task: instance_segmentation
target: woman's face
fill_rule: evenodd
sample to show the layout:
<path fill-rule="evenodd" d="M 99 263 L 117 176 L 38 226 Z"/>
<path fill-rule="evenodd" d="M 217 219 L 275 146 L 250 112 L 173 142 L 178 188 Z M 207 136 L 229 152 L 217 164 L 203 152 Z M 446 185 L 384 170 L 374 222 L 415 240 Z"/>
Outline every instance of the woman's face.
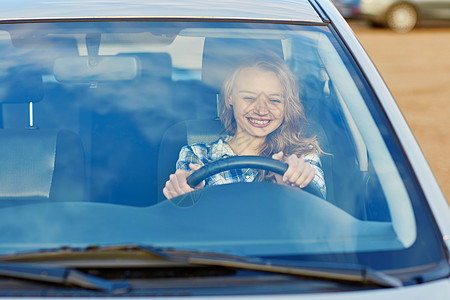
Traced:
<path fill-rule="evenodd" d="M 236 136 L 243 137 L 243 135 L 254 138 L 264 138 L 279 127 L 282 123 L 284 119 L 285 105 L 284 95 L 282 86 L 278 78 L 274 72 L 268 71 L 255 67 L 251 67 L 241 70 L 237 77 L 231 96 L 227 101 L 232 106 L 237 126 L 236 132 Z"/>

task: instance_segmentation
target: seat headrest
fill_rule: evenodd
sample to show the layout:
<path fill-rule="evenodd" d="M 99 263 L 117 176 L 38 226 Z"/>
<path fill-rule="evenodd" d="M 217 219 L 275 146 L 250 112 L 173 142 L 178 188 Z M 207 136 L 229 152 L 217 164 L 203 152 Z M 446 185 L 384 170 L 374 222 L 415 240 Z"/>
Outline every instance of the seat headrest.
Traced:
<path fill-rule="evenodd" d="M 21 67 L 15 67 L 4 70 L 0 73 L 0 103 L 19 103 L 38 102 L 42 100 L 44 95 L 42 76 L 40 72 L 32 70 L 30 71 L 23 66 Z"/>
<path fill-rule="evenodd" d="M 271 52 L 276 54 L 283 58 L 283 54 L 281 42 L 280 40 L 259 39 L 243 39 L 221 38 L 205 38 L 202 67 L 202 81 L 215 90 L 220 91 L 223 82 L 235 68 L 237 68 L 242 59 L 254 53 Z"/>
<path fill-rule="evenodd" d="M 6 40 L 1 41 L 0 46 L 0 50 L 4 64 L 0 68 L 0 103 L 19 103 L 38 102 L 42 100 L 44 96 L 44 91 L 42 79 L 42 74 L 49 74 L 53 72 L 53 63 L 55 58 L 63 56 L 78 55 L 78 47 L 76 39 L 69 38 L 45 37 L 27 35 L 23 32 L 13 32 L 10 33 L 12 37 L 10 41 Z"/>

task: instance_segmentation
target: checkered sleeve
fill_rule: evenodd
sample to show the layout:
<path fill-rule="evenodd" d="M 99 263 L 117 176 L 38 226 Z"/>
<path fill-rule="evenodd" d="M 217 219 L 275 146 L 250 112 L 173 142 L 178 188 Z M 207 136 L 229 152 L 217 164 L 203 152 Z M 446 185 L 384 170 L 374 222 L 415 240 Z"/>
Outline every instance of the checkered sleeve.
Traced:
<path fill-rule="evenodd" d="M 190 162 L 191 163 L 203 165 L 201 158 L 199 158 L 197 154 L 196 155 L 193 146 L 183 146 L 180 152 L 178 161 L 177 161 L 176 165 L 176 169 L 180 169 L 188 171 L 192 171 L 189 167 Z"/>
<path fill-rule="evenodd" d="M 309 184 L 313 184 L 315 185 L 319 188 L 325 200 L 326 198 L 326 186 L 324 177 L 324 173 L 321 167 L 322 166 L 320 158 L 318 154 L 314 153 L 315 154 L 309 154 L 303 157 L 303 159 L 311 165 L 315 170 L 315 175 L 311 183 Z"/>

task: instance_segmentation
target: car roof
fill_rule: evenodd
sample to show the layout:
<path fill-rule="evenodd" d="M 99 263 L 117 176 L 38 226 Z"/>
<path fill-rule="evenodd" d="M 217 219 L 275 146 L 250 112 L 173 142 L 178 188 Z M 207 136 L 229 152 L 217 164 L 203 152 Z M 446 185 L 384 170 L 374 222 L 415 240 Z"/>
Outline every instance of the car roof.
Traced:
<path fill-rule="evenodd" d="M 156 18 L 190 19 L 194 18 L 209 19 L 222 19 L 292 21 L 311 22 L 322 22 L 322 19 L 308 0 L 216 0 L 92 0 L 16 0 L 14 1 L 6 1 L 0 5 L 0 22 L 36 20 L 95 19 L 110 19 L 125 18 L 129 19 Z"/>

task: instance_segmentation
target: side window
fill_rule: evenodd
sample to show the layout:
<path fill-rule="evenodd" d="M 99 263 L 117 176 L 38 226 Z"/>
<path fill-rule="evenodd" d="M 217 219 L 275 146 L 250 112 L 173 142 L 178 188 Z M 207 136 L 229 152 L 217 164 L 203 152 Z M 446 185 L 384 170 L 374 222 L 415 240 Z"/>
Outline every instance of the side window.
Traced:
<path fill-rule="evenodd" d="M 348 169 L 339 177 L 347 179 L 340 187 L 340 194 L 344 196 L 343 200 L 357 208 L 362 204 L 363 218 L 379 220 L 392 220 L 393 226 L 398 233 L 399 238 L 405 247 L 411 245 L 416 237 L 415 220 L 408 192 L 403 181 L 398 164 L 394 161 L 395 151 L 389 144 L 391 138 L 385 134 L 388 124 L 384 123 L 382 119 L 381 111 L 373 108 L 377 104 L 375 98 L 370 92 L 356 66 L 348 60 L 346 54 L 336 45 L 334 45 L 323 35 L 318 41 L 318 53 L 324 66 L 327 71 L 348 129 L 349 134 L 356 150 L 356 170 Z M 370 215 L 371 206 L 375 206 L 375 211 L 389 211 L 385 214 Z M 356 174 L 349 178 L 348 174 Z M 337 167 L 338 171 L 344 169 Z"/>

